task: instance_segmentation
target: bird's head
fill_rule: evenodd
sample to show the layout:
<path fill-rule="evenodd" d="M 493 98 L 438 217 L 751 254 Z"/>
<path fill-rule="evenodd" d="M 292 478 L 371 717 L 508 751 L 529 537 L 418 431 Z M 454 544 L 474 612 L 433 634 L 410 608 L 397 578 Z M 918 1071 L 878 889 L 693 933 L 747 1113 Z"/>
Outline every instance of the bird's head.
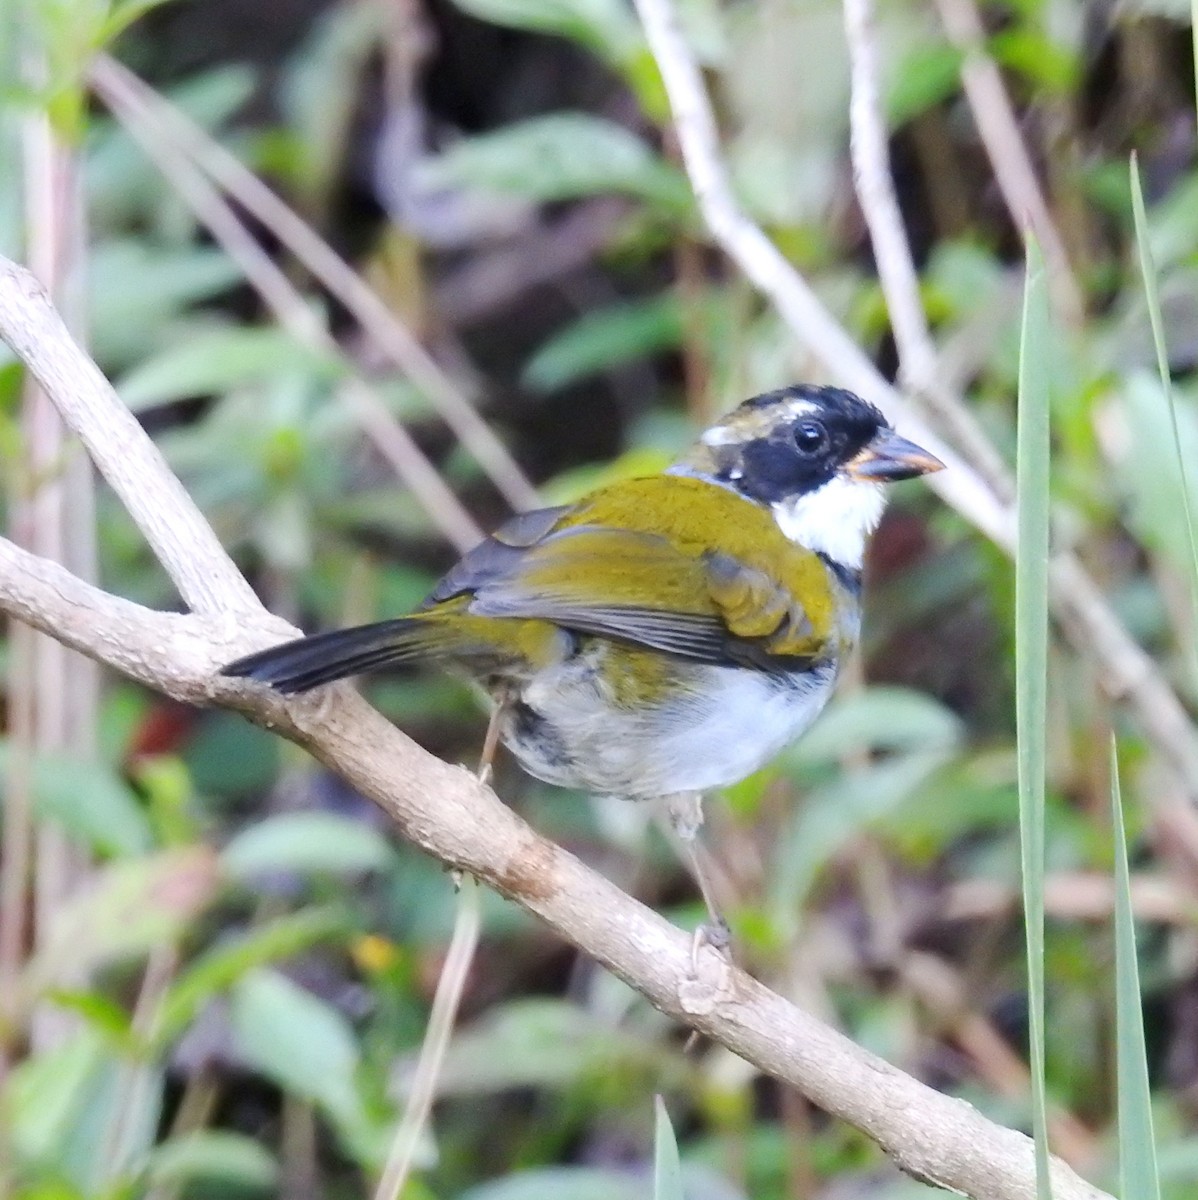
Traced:
<path fill-rule="evenodd" d="M 749 399 L 707 430 L 676 470 L 709 477 L 770 508 L 784 533 L 792 540 L 848 568 L 860 568 L 866 539 L 878 522 L 885 504 L 884 484 L 940 470 L 944 464 L 928 452 L 897 434 L 877 408 L 850 392 L 832 387 L 796 385 Z"/>

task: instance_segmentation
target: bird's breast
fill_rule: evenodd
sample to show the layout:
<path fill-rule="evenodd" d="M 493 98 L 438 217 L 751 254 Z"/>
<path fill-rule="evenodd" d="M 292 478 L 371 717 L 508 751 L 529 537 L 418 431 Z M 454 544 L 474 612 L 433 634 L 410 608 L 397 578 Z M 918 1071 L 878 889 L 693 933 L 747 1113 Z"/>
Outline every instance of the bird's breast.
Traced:
<path fill-rule="evenodd" d="M 770 673 L 742 667 L 684 663 L 596 638 L 582 653 L 531 678 L 510 710 L 504 730 L 504 741 L 529 773 L 548 782 L 604 794 L 643 798 L 728 786 L 756 771 L 802 734 L 823 707 L 833 687 L 837 668 L 834 661 L 786 673 Z"/>

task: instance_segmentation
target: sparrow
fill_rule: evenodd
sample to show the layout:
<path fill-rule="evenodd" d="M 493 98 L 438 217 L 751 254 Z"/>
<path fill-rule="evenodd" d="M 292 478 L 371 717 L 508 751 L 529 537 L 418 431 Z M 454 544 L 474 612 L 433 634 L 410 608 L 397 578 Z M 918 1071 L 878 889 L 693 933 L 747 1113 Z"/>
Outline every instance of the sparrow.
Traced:
<path fill-rule="evenodd" d="M 461 559 L 411 615 L 294 640 L 229 663 L 221 673 L 259 681 L 289 695 L 382 667 L 425 662 L 440 664 L 477 682 L 493 703 L 493 732 L 532 776 L 551 784 L 632 799 L 663 799 L 685 844 L 714 924 L 724 927 L 694 843 L 701 820 L 700 796 L 749 776 L 799 737 L 822 710 L 859 635 L 863 556 L 884 509 L 887 484 L 940 470 L 939 459 L 897 434 L 878 409 L 850 391 L 800 383 L 746 400 L 705 433 L 664 473 L 605 484 L 577 502 L 515 515 Z"/>

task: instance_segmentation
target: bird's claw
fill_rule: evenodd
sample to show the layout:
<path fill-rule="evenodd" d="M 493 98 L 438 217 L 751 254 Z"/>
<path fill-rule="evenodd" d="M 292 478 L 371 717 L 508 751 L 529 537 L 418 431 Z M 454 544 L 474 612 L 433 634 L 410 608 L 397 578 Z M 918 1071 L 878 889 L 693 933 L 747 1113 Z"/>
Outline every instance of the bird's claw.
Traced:
<path fill-rule="evenodd" d="M 730 949 L 732 942 L 731 930 L 726 920 L 718 914 L 713 914 L 710 920 L 696 927 L 692 937 L 691 952 L 692 973 L 697 979 L 700 975 L 700 955 L 704 946 L 709 946 L 730 963 L 731 959 Z"/>

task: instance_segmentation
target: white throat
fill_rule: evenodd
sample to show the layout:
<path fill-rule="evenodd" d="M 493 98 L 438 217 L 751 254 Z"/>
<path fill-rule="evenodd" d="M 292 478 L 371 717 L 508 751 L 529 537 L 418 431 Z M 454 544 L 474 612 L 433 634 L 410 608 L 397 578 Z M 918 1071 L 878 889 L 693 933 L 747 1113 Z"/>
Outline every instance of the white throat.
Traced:
<path fill-rule="evenodd" d="M 861 569 L 866 539 L 879 522 L 886 502 L 884 488 L 879 484 L 851 479 L 838 474 L 814 492 L 775 503 L 772 507 L 775 518 L 781 530 L 789 539 L 846 567 Z"/>

